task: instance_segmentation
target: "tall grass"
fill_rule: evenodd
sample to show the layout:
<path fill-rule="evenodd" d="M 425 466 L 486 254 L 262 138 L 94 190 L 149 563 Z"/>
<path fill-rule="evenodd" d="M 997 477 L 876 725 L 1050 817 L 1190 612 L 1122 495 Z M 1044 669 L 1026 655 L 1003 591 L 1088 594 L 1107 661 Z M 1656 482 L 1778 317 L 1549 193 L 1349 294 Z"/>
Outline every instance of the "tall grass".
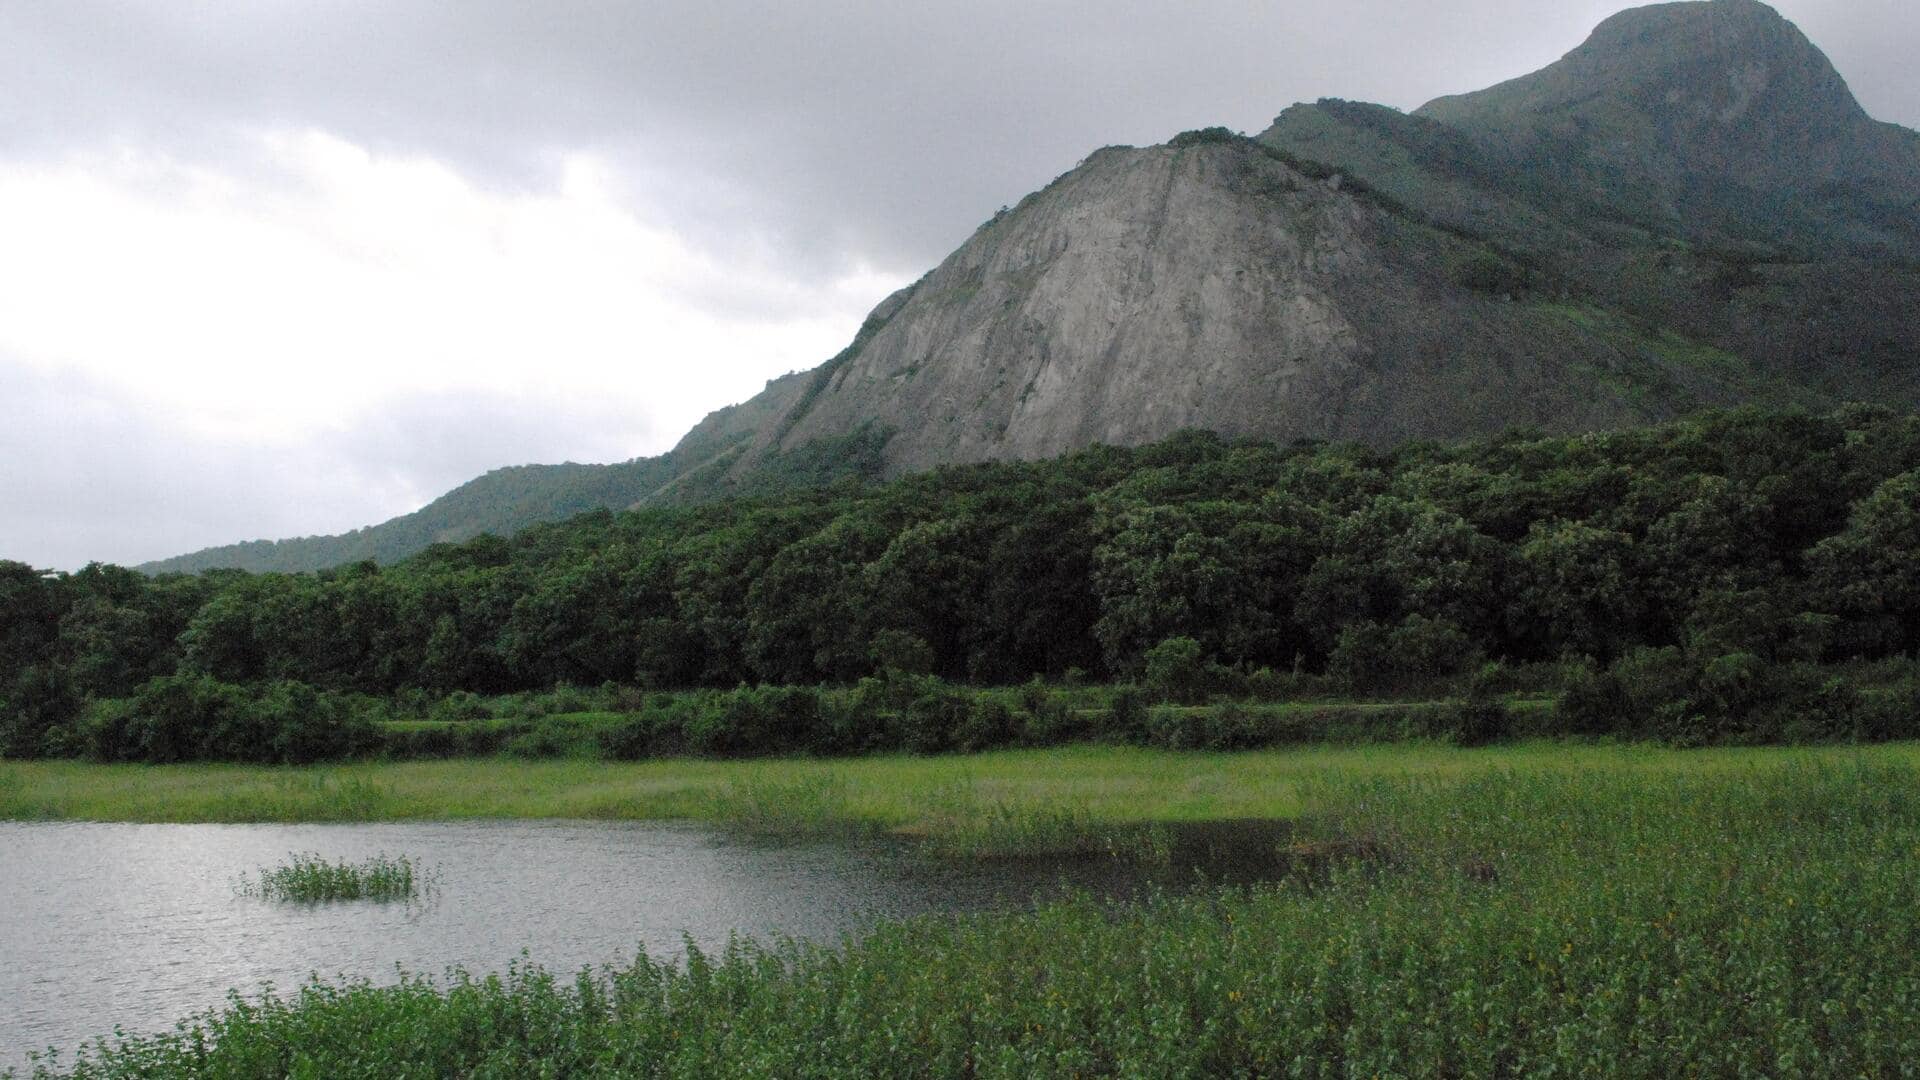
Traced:
<path fill-rule="evenodd" d="M 238 999 L 169 1035 L 107 1040 L 72 1069 L 76 1076 L 324 1075 L 977 1076 L 1868 1076 L 1908 1074 L 1920 1052 L 1920 774 L 1910 764 L 1793 756 L 1688 773 L 1544 767 L 1445 777 L 1334 777 L 1311 787 L 1304 843 L 1329 856 L 1310 873 L 1274 885 L 1162 894 L 1125 906 L 1078 898 L 1017 914 L 923 919 L 885 926 L 845 949 L 751 941 L 568 979 L 524 966 L 497 977 L 406 978 L 399 986 L 317 982 L 286 998 Z"/>
<path fill-rule="evenodd" d="M 257 876 L 242 880 L 239 891 L 244 895 L 272 901 L 308 904 L 362 900 L 385 903 L 418 899 L 427 883 L 426 875 L 415 861 L 406 856 L 390 857 L 382 853 L 357 862 L 327 860 L 315 853 L 294 853 L 285 864 L 260 870 Z"/>
<path fill-rule="evenodd" d="M 1467 751 L 1435 743 L 1310 747 L 1278 751 L 1179 752 L 1112 746 L 1083 746 L 932 757 L 882 756 L 848 760 L 710 761 L 685 759 L 647 762 L 521 761 L 503 758 L 399 762 L 304 768 L 220 765 L 143 766 L 31 761 L 0 765 L 16 779 L 0 797 L 0 815 L 12 820 L 85 820 L 147 822 L 269 822 L 521 818 L 727 821 L 756 801 L 771 809 L 784 786 L 813 806 L 844 814 L 868 829 L 910 829 L 934 819 L 928 792 L 970 782 L 981 800 L 1018 810 L 1081 806 L 1099 823 L 1138 823 L 1296 817 L 1307 811 L 1307 793 L 1329 776 L 1421 776 L 1455 778 L 1501 769 L 1536 770 L 1564 765 L 1655 779 L 1670 773 L 1718 773 L 1791 760 L 1864 760 L 1900 764 L 1920 763 L 1920 743 L 1806 749 L 1738 748 L 1681 751 L 1649 746 L 1540 741 Z"/>
<path fill-rule="evenodd" d="M 835 772 L 787 775 L 773 769 L 757 769 L 733 778 L 709 794 L 702 817 L 752 835 L 790 839 L 838 838 L 870 830 L 872 825 L 860 821 L 849 806 L 847 781 Z"/>

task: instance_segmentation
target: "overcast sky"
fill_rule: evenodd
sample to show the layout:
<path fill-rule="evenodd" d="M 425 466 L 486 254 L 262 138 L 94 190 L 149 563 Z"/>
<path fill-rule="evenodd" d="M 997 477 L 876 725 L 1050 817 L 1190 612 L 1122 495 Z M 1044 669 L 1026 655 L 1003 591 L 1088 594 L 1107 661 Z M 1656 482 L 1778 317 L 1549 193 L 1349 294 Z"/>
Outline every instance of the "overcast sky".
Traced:
<path fill-rule="evenodd" d="M 404 513 L 491 467 L 529 462 L 614 461 L 667 450 L 700 416 L 839 351 L 873 303 L 935 264 L 980 222 L 1105 144 L 1158 142 L 1184 129 L 1219 124 L 1254 133 L 1289 103 L 1331 95 L 1406 107 L 1539 69 L 1573 47 L 1619 2 L 1525 0 L 1142 2 L 801 3 L 352 0 L 0 0 L 0 557 L 68 569 L 93 559 L 131 563 L 230 541 L 344 531 Z M 1908 0 L 1787 0 L 1777 6 L 1826 50 L 1874 116 L 1920 127 L 1920 5 Z"/>

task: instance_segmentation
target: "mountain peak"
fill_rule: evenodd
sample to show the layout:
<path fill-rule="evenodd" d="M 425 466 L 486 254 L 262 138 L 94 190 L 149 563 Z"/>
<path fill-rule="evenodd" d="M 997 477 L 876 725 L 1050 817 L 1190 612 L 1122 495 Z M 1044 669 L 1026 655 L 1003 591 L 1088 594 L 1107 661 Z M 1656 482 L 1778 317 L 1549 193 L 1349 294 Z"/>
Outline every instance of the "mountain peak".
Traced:
<path fill-rule="evenodd" d="M 1690 138 L 1786 119 L 1798 130 L 1818 124 L 1848 128 L 1868 120 L 1828 58 L 1790 22 L 1759 0 L 1706 0 L 1629 9 L 1604 21 L 1582 45 L 1543 71 L 1477 93 L 1441 98 L 1422 107 L 1419 114 L 1460 126 L 1504 125 L 1529 116 L 1582 115 L 1627 107 L 1653 118 L 1671 137 Z"/>
<path fill-rule="evenodd" d="M 1857 248 L 1911 252 L 1912 179 L 1920 169 L 1920 136 L 1868 117 L 1828 58 L 1793 24 L 1759 0 L 1706 0 L 1629 9 L 1603 22 L 1582 45 L 1539 72 L 1479 92 L 1435 99 L 1415 113 L 1466 134 L 1505 167 L 1669 233 L 1790 240 L 1796 246 L 1834 241 Z M 1781 222 L 1810 215 L 1824 222 L 1782 231 Z M 1882 208 L 1863 215 L 1834 200 Z"/>

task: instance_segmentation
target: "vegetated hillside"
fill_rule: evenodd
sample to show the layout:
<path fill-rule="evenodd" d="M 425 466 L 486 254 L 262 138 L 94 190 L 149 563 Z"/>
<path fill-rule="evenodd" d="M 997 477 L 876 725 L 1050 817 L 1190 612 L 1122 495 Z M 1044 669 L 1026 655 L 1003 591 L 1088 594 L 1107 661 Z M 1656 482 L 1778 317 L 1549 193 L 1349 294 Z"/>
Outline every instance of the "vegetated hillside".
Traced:
<path fill-rule="evenodd" d="M 1437 99 L 1416 112 L 1462 133 L 1510 175 L 1526 174 L 1534 190 L 1557 192 L 1571 205 L 1599 206 L 1701 244 L 1768 243 L 1810 254 L 1920 256 L 1920 134 L 1869 118 L 1827 58 L 1792 24 L 1757 0 L 1715 0 L 1626 10 L 1603 23 L 1587 42 L 1547 69 L 1480 92 Z"/>
<path fill-rule="evenodd" d="M 1526 423 L 1551 431 L 1605 430 L 1737 403 L 1823 407 L 1854 400 L 1913 406 L 1920 391 L 1920 135 L 1867 118 L 1827 60 L 1794 26 L 1754 0 L 1710 0 L 1625 11 L 1552 68 L 1484 92 L 1436 101 L 1413 115 L 1332 100 L 1288 110 L 1256 141 L 1211 128 L 1150 148 L 1109 147 L 988 223 L 922 280 L 879 305 L 849 348 L 816 370 L 775 383 L 725 421 L 726 439 L 699 429 L 668 457 L 634 465 L 642 482 L 614 484 L 604 503 L 691 501 L 856 476 L 897 475 L 950 463 L 1049 457 L 1096 443 L 1137 446 L 1191 427 L 1249 437 L 1349 439 L 1380 447 L 1415 438 L 1460 439 Z M 466 520 L 394 531 L 380 554 L 493 525 Z M 289 550 L 274 566 L 314 568 L 358 556 L 355 546 L 324 543 Z M 521 525 L 562 500 L 527 497 L 501 528 Z M 202 555 L 158 566 L 232 565 L 233 556 Z"/>
<path fill-rule="evenodd" d="M 1825 56 L 1790 23 L 1754 0 L 1713 0 L 1633 9 L 1607 20 L 1582 47 L 1543 71 L 1479 93 L 1439 99 L 1408 115 L 1378 106 L 1329 100 L 1286 110 L 1259 139 L 1278 149 L 1365 177 L 1368 184 L 1441 227 L 1482 238 L 1502 255 L 1515 278 L 1746 358 L 1768 374 L 1829 395 L 1912 402 L 1920 394 L 1920 313 L 1910 299 L 1920 290 L 1920 134 L 1868 118 Z"/>
<path fill-rule="evenodd" d="M 138 566 L 143 573 L 192 573 L 215 568 L 289 572 L 327 568 L 368 560 L 391 563 L 437 543 L 461 542 L 485 533 L 506 537 L 533 523 L 562 520 L 593 509 L 624 508 L 648 500 L 674 501 L 674 497 L 704 497 L 718 490 L 700 478 L 737 457 L 746 438 L 803 385 L 803 376 L 791 375 L 773 381 L 750 403 L 723 408 L 708 416 L 668 454 L 609 465 L 575 464 L 518 466 L 498 469 L 457 488 L 413 513 L 340 535 L 254 541 L 207 549 Z M 832 480 L 845 471 L 860 472 L 860 463 L 839 458 L 823 462 L 817 452 L 804 461 L 815 467 L 808 479 Z"/>
<path fill-rule="evenodd" d="M 309 569 L 367 560 L 388 564 L 436 543 L 461 542 L 485 532 L 506 536 L 533 522 L 562 519 L 604 506 L 629 504 L 658 487 L 670 474 L 657 457 L 615 465 L 566 464 L 517 466 L 497 469 L 464 484 L 418 510 L 386 522 L 338 535 L 244 542 L 144 564 L 138 568 L 149 573 L 190 573 L 219 566 L 258 572 Z"/>

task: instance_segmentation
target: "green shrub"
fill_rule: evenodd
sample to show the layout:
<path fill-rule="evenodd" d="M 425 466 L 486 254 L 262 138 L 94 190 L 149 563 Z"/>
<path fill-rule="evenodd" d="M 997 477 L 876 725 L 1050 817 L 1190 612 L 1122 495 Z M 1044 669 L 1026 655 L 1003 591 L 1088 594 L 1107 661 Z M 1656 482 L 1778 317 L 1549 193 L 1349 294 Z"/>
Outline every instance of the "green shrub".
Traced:
<path fill-rule="evenodd" d="M 965 695 L 944 689 L 930 689 L 909 703 L 896 716 L 892 739 L 899 748 L 915 754 L 934 754 L 954 748 L 956 735 L 969 716 L 969 703 Z"/>
<path fill-rule="evenodd" d="M 370 752 L 380 745 L 382 736 L 369 717 L 339 695 L 324 694 L 301 682 L 277 682 L 262 688 L 250 705 L 254 729 L 270 732 L 271 760 L 289 764 L 302 764 L 341 759 Z"/>
<path fill-rule="evenodd" d="M 82 700 L 65 668 L 46 665 L 31 665 L 14 675 L 10 685 L 0 685 L 0 757 L 30 758 L 49 753 L 48 736 L 74 722 L 80 714 Z"/>
<path fill-rule="evenodd" d="M 493 713 L 478 694 L 465 690 L 457 690 L 434 701 L 427 715 L 429 719 L 445 722 L 466 721 L 492 718 Z"/>
<path fill-rule="evenodd" d="M 1024 716 L 1020 717 L 1018 741 L 1022 745 L 1032 747 L 1055 746 L 1072 740 L 1085 734 L 1085 728 L 1068 700 L 1062 695 L 1046 693 L 1027 695 L 1023 689 L 1023 702 L 1032 702 L 1024 710 Z"/>
<path fill-rule="evenodd" d="M 1204 700 L 1210 689 L 1209 672 L 1199 642 L 1189 637 L 1171 637 L 1150 648 L 1144 655 L 1144 683 L 1147 690 L 1159 700 L 1191 704 Z"/>
<path fill-rule="evenodd" d="M 1857 709 L 1856 734 L 1861 740 L 1875 742 L 1910 739 L 1920 736 L 1920 678 L 1890 688 L 1861 694 Z"/>
<path fill-rule="evenodd" d="M 885 702 L 887 691 L 882 679 L 864 678 L 849 692 L 825 695 L 821 699 L 822 743 L 827 752 L 837 754 L 860 754 L 883 749 L 887 744 L 888 730 Z"/>
<path fill-rule="evenodd" d="M 1454 714 L 1446 736 L 1457 745 L 1465 747 L 1485 746 L 1511 737 L 1513 726 L 1509 708 L 1491 688 L 1497 671 L 1484 670 L 1472 681 L 1465 699 L 1453 707 Z"/>
<path fill-rule="evenodd" d="M 295 854 L 282 866 L 261 869 L 257 877 L 241 881 L 237 891 L 244 895 L 272 901 L 311 904 L 358 900 L 389 902 L 416 899 L 428 878 L 415 861 L 405 856 L 391 857 L 381 854 L 356 862 L 326 860 L 316 854 Z"/>
<path fill-rule="evenodd" d="M 1124 684 L 1115 688 L 1111 698 L 1104 734 L 1109 738 L 1125 742 L 1140 743 L 1147 741 L 1148 725 L 1148 711 L 1145 696 L 1137 687 Z"/>
<path fill-rule="evenodd" d="M 621 727 L 619 722 L 606 723 L 594 714 L 546 716 L 531 722 L 530 728 L 508 739 L 503 748 L 504 752 L 513 756 L 530 759 L 555 758 L 592 758 L 601 756 L 605 745 L 604 732 Z"/>
<path fill-rule="evenodd" d="M 976 693 L 966 708 L 965 714 L 953 735 L 954 748 L 964 752 L 975 752 L 1004 746 L 1012 742 L 1014 735 L 1013 713 L 1002 701 L 986 695 Z"/>

